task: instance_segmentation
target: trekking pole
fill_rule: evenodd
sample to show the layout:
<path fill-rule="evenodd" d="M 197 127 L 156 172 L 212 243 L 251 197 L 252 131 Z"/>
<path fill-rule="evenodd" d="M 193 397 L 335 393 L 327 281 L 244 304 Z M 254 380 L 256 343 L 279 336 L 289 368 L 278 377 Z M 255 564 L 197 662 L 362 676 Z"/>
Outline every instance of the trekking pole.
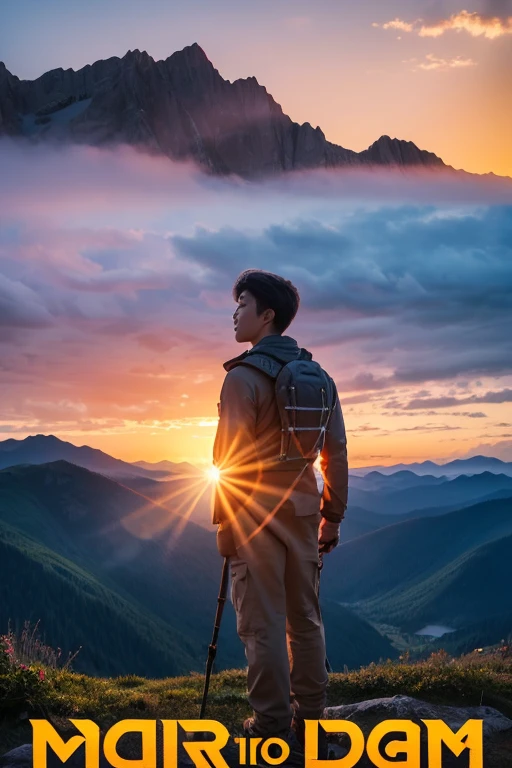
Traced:
<path fill-rule="evenodd" d="M 317 592 L 318 600 L 320 599 L 320 577 L 321 571 L 323 567 L 323 553 L 319 553 L 318 567 L 319 575 L 318 584 L 318 588 Z M 330 663 L 326 653 L 325 660 L 325 666 L 328 673 L 333 671 Z"/>
<path fill-rule="evenodd" d="M 208 692 L 211 673 L 217 649 L 217 642 L 223 610 L 226 599 L 229 570 L 229 557 L 225 557 L 222 570 L 220 588 L 217 600 L 217 605 L 212 640 L 208 649 L 208 656 L 206 664 L 206 669 L 204 686 L 200 714 L 200 720 L 204 717 Z"/>

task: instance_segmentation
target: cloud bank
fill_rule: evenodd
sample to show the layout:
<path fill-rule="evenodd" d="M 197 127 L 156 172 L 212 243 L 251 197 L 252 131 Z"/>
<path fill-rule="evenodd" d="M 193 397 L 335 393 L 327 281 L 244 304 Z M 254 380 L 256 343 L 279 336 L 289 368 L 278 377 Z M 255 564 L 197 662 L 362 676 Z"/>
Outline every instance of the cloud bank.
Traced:
<path fill-rule="evenodd" d="M 428 431 L 476 429 L 496 414 L 486 408 L 508 408 L 499 421 L 511 421 L 512 349 L 510 334 L 512 283 L 512 181 L 450 172 L 340 171 L 301 172 L 258 183 L 202 176 L 193 166 L 145 156 L 123 147 L 114 153 L 79 146 L 59 151 L 41 147 L 25 150 L 8 142 L 0 142 L 0 163 L 5 170 L 0 180 L 0 436 L 18 432 L 79 430 L 96 434 L 212 427 L 225 360 L 242 351 L 233 341 L 231 287 L 238 273 L 251 266 L 281 273 L 293 281 L 301 293 L 301 310 L 288 332 L 310 349 L 335 378 L 344 402 L 366 424 L 369 407 L 378 419 L 429 409 L 445 421 L 429 423 Z M 486 403 L 485 413 L 468 411 L 467 406 Z M 464 409 L 448 414 L 442 410 L 461 405 Z M 447 416 L 459 421 L 444 425 Z"/>

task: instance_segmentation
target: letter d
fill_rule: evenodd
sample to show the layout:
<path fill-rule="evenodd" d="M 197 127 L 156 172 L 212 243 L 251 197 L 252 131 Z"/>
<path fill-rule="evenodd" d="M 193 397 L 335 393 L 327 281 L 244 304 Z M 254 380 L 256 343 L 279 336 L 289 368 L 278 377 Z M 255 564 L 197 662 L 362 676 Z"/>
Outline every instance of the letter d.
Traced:
<path fill-rule="evenodd" d="M 354 722 L 345 720 L 311 720 L 305 719 L 305 768 L 352 768 L 357 765 L 364 752 L 364 735 L 359 727 Z M 318 760 L 318 729 L 319 725 L 328 733 L 347 733 L 351 741 L 351 747 L 349 753 L 343 757 L 336 760 Z"/>

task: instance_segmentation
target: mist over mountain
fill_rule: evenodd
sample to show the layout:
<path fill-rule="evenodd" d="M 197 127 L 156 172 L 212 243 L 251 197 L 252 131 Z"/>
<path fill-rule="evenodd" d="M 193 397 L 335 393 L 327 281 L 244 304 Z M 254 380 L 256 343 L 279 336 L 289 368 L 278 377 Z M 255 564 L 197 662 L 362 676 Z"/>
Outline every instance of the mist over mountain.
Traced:
<path fill-rule="evenodd" d="M 215 174 L 234 173 L 246 178 L 291 170 L 315 168 L 391 166 L 452 169 L 433 153 L 418 148 L 414 143 L 383 135 L 364 151 L 356 152 L 327 141 L 320 127 L 313 128 L 307 121 L 301 125 L 291 120 L 264 87 L 253 77 L 231 81 L 223 79 L 198 43 L 194 43 L 157 62 L 144 51 L 128 51 L 124 57 L 101 60 L 77 70 L 57 68 L 32 81 L 20 80 L 0 62 L 0 135 L 59 143 L 74 142 L 100 146 L 130 145 L 177 160 L 194 160 L 202 169 Z"/>

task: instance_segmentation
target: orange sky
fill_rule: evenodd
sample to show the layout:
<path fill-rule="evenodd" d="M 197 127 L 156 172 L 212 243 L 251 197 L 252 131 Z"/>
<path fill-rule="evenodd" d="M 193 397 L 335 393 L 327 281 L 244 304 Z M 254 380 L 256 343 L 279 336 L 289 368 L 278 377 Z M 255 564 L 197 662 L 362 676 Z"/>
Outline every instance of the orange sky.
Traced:
<path fill-rule="evenodd" d="M 281 272 L 298 286 L 302 305 L 289 331 L 336 380 L 345 416 L 351 467 L 428 459 L 449 459 L 478 449 L 508 456 L 512 424 L 512 387 L 508 301 L 512 281 L 509 239 L 512 186 L 426 174 L 310 172 L 255 185 L 228 180 L 203 181 L 192 167 L 175 165 L 129 151 L 118 153 L 82 148 L 53 153 L 42 147 L 0 155 L 11 181 L 3 210 L 11 225 L 0 227 L 0 296 L 3 316 L 0 389 L 0 439 L 42 433 L 97 447 L 125 460 L 210 462 L 224 362 L 244 350 L 233 339 L 231 287 L 238 273 L 251 266 Z"/>
<path fill-rule="evenodd" d="M 251 266 L 280 272 L 296 283 L 304 300 L 290 332 L 336 378 L 345 415 L 351 466 L 456 457 L 477 451 L 512 459 L 512 391 L 509 300 L 512 283 L 510 236 L 512 181 L 423 174 L 312 172 L 252 185 L 232 180 L 201 180 L 193 168 L 122 150 L 111 152 L 82 147 L 51 152 L 39 146 L 22 151 L 0 142 L 0 201 L 0 440 L 42 433 L 97 447 L 125 460 L 210 462 L 224 361 L 243 350 L 233 342 L 231 285 L 239 272 Z M 467 10 L 453 0 L 440 4 L 408 0 L 357 3 L 329 1 L 245 4 L 221 0 L 213 7 L 202 0 L 166 7 L 157 0 L 45 6 L 22 0 L 6 9 L 0 34 L 2 57 L 12 74 L 31 79 L 56 66 L 75 67 L 139 47 L 158 60 L 197 40 L 224 79 L 255 76 L 293 120 L 319 125 L 329 140 L 360 151 L 384 134 L 410 141 L 440 156 L 449 165 L 476 173 L 512 174 L 512 104 L 509 96 L 512 65 L 512 16 L 507 1 L 482 0 Z"/>
<path fill-rule="evenodd" d="M 8 70 L 21 78 L 33 79 L 54 67 L 79 68 L 101 58 L 124 55 L 128 49 L 146 50 L 157 60 L 197 41 L 223 77 L 230 80 L 254 76 L 294 120 L 320 126 L 329 140 L 360 152 L 384 134 L 409 141 L 438 155 L 449 165 L 477 173 L 512 175 L 512 105 L 509 95 L 512 66 L 512 8 L 508 0 L 475 0 L 470 7 L 453 0 L 436 3 L 419 0 L 365 0 L 356 4 L 350 0 L 317 0 L 314 7 L 302 0 L 263 1 L 253 5 L 232 0 L 218 0 L 214 7 L 202 0 L 166 5 L 157 0 L 112 0 L 108 3 L 36 4 L 31 0 L 20 0 L 5 7 L 0 32 L 0 49 Z"/>
<path fill-rule="evenodd" d="M 383 418 L 371 412 L 361 413 L 344 407 L 344 415 L 348 433 L 349 463 L 352 468 L 376 464 L 387 465 L 420 461 L 433 457 L 446 460 L 460 456 L 464 449 L 480 443 L 481 430 L 467 419 L 454 416 L 447 418 L 432 418 L 426 427 L 424 417 L 412 418 L 398 427 L 396 417 Z M 216 418 L 201 420 L 194 426 L 183 426 L 179 429 L 177 421 L 171 426 L 161 423 L 156 425 L 127 422 L 118 433 L 103 434 L 74 431 L 57 435 L 77 445 L 87 444 L 127 461 L 159 461 L 164 458 L 174 462 L 187 461 L 196 464 L 211 464 L 211 459 Z M 502 406 L 496 405 L 487 409 L 494 424 L 512 417 L 512 410 L 509 406 L 504 414 Z M 463 429 L 455 438 L 445 431 L 446 422 L 454 429 Z M 399 432 L 402 428 L 411 430 L 416 427 L 418 432 Z M 204 424 L 210 422 L 212 426 L 198 426 Z"/>
<path fill-rule="evenodd" d="M 298 285 L 302 306 L 289 331 L 336 380 L 345 416 L 351 466 L 451 458 L 477 450 L 508 456 L 512 424 L 512 387 L 508 301 L 512 281 L 509 239 L 512 187 L 428 174 L 310 172 L 256 185 L 227 180 L 203 181 L 192 167 L 172 165 L 127 150 L 121 153 L 73 148 L 58 155 L 38 147 L 0 156 L 11 182 L 3 211 L 12 224 L 0 229 L 0 297 L 3 316 L 0 389 L 0 439 L 43 433 L 99 448 L 125 460 L 210 462 L 224 362 L 244 350 L 233 339 L 231 287 L 238 273 L 251 266 L 282 273 Z"/>

